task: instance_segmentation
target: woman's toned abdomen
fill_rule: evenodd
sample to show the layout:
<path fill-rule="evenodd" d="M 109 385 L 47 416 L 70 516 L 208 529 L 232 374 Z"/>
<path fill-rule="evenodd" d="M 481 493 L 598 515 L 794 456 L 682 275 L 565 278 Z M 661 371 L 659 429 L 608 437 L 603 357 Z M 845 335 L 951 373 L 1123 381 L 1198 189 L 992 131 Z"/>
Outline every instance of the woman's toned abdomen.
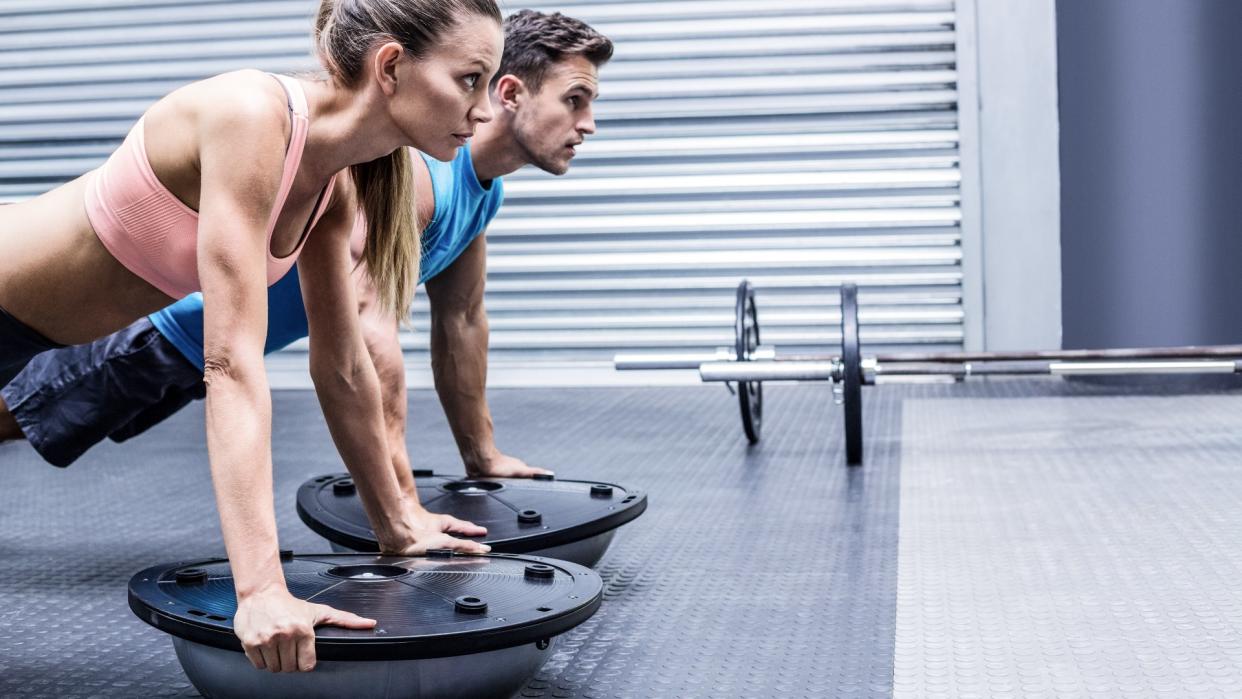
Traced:
<path fill-rule="evenodd" d="M 122 266 L 102 244 L 90 226 L 84 206 L 84 185 L 91 172 L 34 199 L 0 207 L 0 305 L 16 318 L 52 340 L 69 345 L 88 342 L 121 329 L 141 317 L 172 302 L 170 298 Z"/>

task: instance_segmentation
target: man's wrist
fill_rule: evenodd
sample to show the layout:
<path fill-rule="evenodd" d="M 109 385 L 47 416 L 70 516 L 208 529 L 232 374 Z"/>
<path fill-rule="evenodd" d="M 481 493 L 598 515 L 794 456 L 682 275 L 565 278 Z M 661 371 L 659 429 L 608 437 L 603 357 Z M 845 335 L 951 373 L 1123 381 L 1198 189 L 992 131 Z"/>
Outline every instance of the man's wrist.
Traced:
<path fill-rule="evenodd" d="M 502 454 L 493 444 L 489 448 L 466 451 L 462 451 L 462 457 L 463 463 L 468 471 L 473 471 L 484 470 L 498 459 Z"/>

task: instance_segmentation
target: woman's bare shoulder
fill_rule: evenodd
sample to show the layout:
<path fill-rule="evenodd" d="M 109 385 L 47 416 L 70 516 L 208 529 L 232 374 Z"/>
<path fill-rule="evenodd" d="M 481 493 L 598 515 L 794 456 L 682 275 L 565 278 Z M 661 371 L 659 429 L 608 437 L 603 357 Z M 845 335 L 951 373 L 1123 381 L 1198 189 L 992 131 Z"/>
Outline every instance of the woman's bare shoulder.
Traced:
<path fill-rule="evenodd" d="M 289 129 L 288 104 L 284 89 L 272 75 L 261 71 L 248 69 L 229 72 L 187 84 L 170 93 L 150 107 L 145 116 L 149 127 L 156 129 L 170 128 L 181 129 L 190 128 L 198 134 L 231 134 L 241 140 L 253 142 L 252 138 L 267 136 L 272 140 L 287 139 Z"/>
<path fill-rule="evenodd" d="M 191 85 L 192 90 L 185 96 L 198 114 L 200 123 L 207 125 L 222 124 L 245 127 L 249 125 L 268 126 L 275 123 L 288 124 L 289 107 L 285 90 L 272 75 L 258 70 L 240 70 L 215 76 Z"/>

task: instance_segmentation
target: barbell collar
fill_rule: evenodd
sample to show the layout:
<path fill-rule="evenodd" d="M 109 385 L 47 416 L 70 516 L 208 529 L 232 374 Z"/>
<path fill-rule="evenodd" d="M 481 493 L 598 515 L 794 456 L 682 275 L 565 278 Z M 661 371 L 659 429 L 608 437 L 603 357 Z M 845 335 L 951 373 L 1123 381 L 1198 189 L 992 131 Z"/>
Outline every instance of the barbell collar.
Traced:
<path fill-rule="evenodd" d="M 703 363 L 699 368 L 701 378 L 704 382 L 807 381 L 828 381 L 839 380 L 841 372 L 840 363 L 835 361 L 792 361 L 776 359 L 743 362 L 719 361 Z"/>
<path fill-rule="evenodd" d="M 724 361 L 735 361 L 735 354 L 730 348 L 720 347 L 714 353 L 696 352 L 650 353 L 619 353 L 614 356 L 614 369 L 619 370 L 694 370 L 704 363 Z M 773 359 L 776 355 L 776 348 L 772 346 L 759 346 L 752 355 L 757 359 Z"/>

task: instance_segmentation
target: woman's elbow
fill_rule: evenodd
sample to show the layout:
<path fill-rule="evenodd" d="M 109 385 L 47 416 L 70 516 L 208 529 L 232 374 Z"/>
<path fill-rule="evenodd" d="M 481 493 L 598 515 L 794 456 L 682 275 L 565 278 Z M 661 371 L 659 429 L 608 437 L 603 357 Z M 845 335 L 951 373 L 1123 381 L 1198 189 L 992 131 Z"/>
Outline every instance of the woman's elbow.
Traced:
<path fill-rule="evenodd" d="M 219 387 L 226 383 L 240 380 L 239 364 L 226 352 L 216 352 L 206 351 L 204 355 L 203 375 L 204 383 L 209 387 Z"/>
<path fill-rule="evenodd" d="M 261 357 L 256 360 L 248 360 L 227 352 L 209 352 L 204 354 L 203 378 L 208 390 L 217 393 L 222 390 L 238 389 L 251 390 L 266 389 L 266 376 Z"/>

